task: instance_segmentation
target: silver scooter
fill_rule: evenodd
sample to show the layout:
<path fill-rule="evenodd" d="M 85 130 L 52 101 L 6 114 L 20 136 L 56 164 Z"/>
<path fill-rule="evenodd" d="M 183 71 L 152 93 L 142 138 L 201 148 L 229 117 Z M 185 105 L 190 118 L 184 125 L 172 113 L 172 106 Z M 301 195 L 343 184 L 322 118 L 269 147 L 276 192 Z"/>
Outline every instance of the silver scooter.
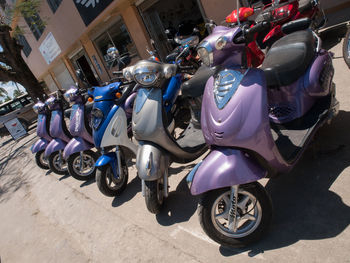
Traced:
<path fill-rule="evenodd" d="M 214 72 L 209 68 L 200 68 L 194 76 L 188 81 L 183 83 L 181 88 L 182 79 L 182 74 L 189 68 L 174 64 L 167 64 L 154 61 L 149 61 L 143 60 L 132 66 L 124 69 L 123 73 L 125 78 L 131 80 L 135 80 L 138 84 L 142 86 L 138 91 L 135 101 L 132 119 L 132 126 L 134 137 L 138 140 L 140 145 L 137 153 L 136 164 L 138 175 L 142 181 L 142 192 L 145 199 L 148 210 L 152 213 L 159 213 L 164 202 L 164 198 L 168 197 L 168 168 L 172 162 L 183 163 L 188 163 L 193 161 L 203 154 L 207 149 L 200 126 L 200 116 L 201 99 L 206 81 Z M 168 85 L 172 85 L 180 79 L 181 82 L 174 86 L 175 91 L 182 89 L 182 96 L 186 96 L 190 104 L 191 119 L 186 129 L 176 139 L 174 135 L 174 113 L 176 106 L 175 101 L 166 101 L 166 95 L 161 91 L 174 89 Z M 165 110 L 173 103 L 171 111 Z"/>

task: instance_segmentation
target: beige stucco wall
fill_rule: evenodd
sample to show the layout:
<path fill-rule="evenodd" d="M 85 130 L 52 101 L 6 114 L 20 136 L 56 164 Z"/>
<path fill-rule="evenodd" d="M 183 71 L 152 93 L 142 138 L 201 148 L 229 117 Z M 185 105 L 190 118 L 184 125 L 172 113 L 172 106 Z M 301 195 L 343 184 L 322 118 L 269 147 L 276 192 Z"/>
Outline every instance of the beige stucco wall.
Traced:
<path fill-rule="evenodd" d="M 202 5 L 207 18 L 214 20 L 219 25 L 221 21 L 225 20 L 226 16 L 232 12 L 236 7 L 236 0 L 201 0 Z"/>
<path fill-rule="evenodd" d="M 147 33 L 146 29 L 140 16 L 137 9 L 134 5 L 132 5 L 121 11 L 121 14 L 123 18 L 125 24 L 131 36 L 141 58 L 147 58 L 149 55 L 147 51 L 146 50 L 146 46 L 150 46 L 148 40 L 149 42 L 149 37 Z"/>
<path fill-rule="evenodd" d="M 47 72 L 48 68 L 55 64 L 48 65 L 41 54 L 39 50 L 40 45 L 50 31 L 52 33 L 62 52 L 61 54 L 71 46 L 78 38 L 82 34 L 86 28 L 75 6 L 73 1 L 63 1 L 54 14 L 52 12 L 46 1 L 42 1 L 42 4 L 40 12 L 40 16 L 47 24 L 43 34 L 38 41 L 35 38 L 31 31 L 27 27 L 25 36 L 32 49 L 32 51 L 28 58 L 25 58 L 37 79 L 41 77 Z M 20 21 L 21 25 L 27 25 L 22 17 Z"/>

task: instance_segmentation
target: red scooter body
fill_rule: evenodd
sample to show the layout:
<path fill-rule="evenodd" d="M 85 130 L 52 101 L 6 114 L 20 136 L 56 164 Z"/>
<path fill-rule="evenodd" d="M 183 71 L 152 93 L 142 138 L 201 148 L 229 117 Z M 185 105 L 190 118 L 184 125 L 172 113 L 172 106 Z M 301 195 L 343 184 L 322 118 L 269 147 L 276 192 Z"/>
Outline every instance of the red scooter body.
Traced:
<path fill-rule="evenodd" d="M 255 40 L 259 38 L 262 39 L 262 46 L 271 46 L 275 41 L 284 36 L 284 35 L 281 29 L 283 24 L 302 18 L 308 17 L 314 19 L 319 10 L 318 5 L 311 2 L 313 0 L 310 0 L 309 8 L 304 8 L 300 10 L 298 0 L 284 0 L 280 1 L 274 0 L 273 3 L 265 6 L 257 18 L 257 20 L 261 21 L 263 20 L 271 22 L 271 28 L 268 33 L 264 32 L 265 36 L 261 36 L 257 33 L 255 36 Z M 246 47 L 247 59 L 247 65 L 250 67 L 257 67 L 261 65 L 264 60 L 265 56 L 256 41 L 251 41 Z M 249 7 L 243 7 L 239 9 L 239 21 L 244 22 L 248 20 L 248 18 L 254 14 L 254 9 Z M 235 24 L 238 23 L 237 16 L 237 10 L 235 10 L 226 17 L 226 22 Z"/>

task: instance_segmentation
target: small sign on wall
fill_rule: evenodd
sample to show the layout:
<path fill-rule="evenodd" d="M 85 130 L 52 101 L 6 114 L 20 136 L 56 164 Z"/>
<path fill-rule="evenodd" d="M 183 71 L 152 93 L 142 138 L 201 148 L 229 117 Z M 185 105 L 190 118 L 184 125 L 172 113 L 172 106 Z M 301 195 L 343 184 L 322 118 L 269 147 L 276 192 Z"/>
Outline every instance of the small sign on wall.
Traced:
<path fill-rule="evenodd" d="M 15 141 L 22 137 L 26 135 L 27 133 L 26 131 L 20 122 L 16 117 L 15 119 L 13 119 L 4 123 L 5 126 Z"/>
<path fill-rule="evenodd" d="M 39 48 L 39 49 L 47 64 L 50 64 L 61 52 L 61 50 L 56 41 L 52 33 L 50 32 L 46 37 L 44 41 L 41 44 Z"/>

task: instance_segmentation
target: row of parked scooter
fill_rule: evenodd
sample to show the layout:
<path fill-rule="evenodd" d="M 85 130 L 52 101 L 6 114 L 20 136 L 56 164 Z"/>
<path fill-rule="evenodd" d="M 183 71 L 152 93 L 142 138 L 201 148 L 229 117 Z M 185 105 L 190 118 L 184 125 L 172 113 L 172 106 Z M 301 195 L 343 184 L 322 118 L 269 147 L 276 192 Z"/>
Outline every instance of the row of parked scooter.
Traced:
<path fill-rule="evenodd" d="M 320 12 L 317 0 L 307 1 L 275 1 L 264 7 L 254 22 L 247 19 L 258 10 L 251 7 L 236 8 L 226 19 L 227 26 L 217 26 L 212 22 L 208 24 L 211 33 L 199 43 L 199 36 L 177 37 L 171 40 L 179 46 L 162 63 L 153 53 L 150 59 L 140 61 L 116 73 L 118 80 L 101 87 L 74 87 L 65 92 L 65 97 L 73 104 L 70 115 L 69 131 L 65 125 L 62 98 L 51 97 L 44 103 L 39 101 L 34 107 L 39 114 L 37 133 L 40 139 L 32 148 L 39 166 L 62 175 L 67 171 L 77 180 L 88 180 L 95 177 L 99 190 L 107 196 L 121 195 L 126 188 L 128 180 L 128 161 L 136 156 L 136 166 L 148 210 L 153 213 L 159 213 L 168 194 L 169 184 L 169 166 L 173 163 L 191 163 L 209 150 L 207 156 L 193 168 L 186 178 L 192 195 L 200 195 L 199 214 L 201 225 L 210 238 L 223 245 L 236 247 L 247 245 L 261 238 L 271 222 L 272 208 L 270 197 L 258 180 L 287 172 L 295 166 L 317 130 L 337 114 L 339 105 L 335 97 L 335 86 L 332 81 L 334 73 L 332 54 L 322 48 L 321 41 L 314 29 L 320 26 L 315 20 Z M 115 51 L 111 54 L 121 61 L 127 61 Z M 266 54 L 261 50 L 266 47 Z"/>

